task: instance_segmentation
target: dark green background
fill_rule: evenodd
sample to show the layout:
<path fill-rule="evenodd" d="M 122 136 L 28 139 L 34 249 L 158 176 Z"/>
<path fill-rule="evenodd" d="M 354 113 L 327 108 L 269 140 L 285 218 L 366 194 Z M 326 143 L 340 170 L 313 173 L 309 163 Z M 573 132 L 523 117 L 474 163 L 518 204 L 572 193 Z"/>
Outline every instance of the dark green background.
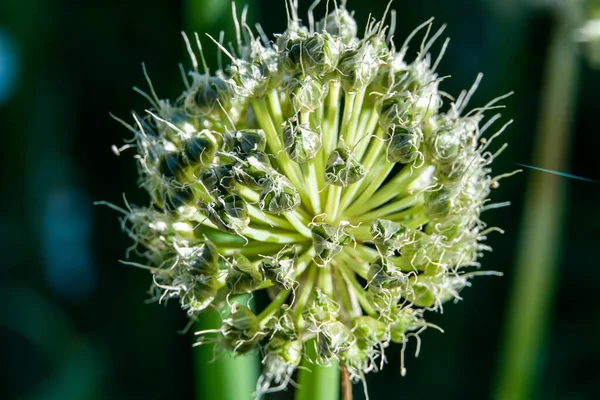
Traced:
<path fill-rule="evenodd" d="M 120 204 L 123 191 L 132 203 L 144 203 L 144 194 L 134 186 L 137 176 L 132 152 L 116 157 L 109 149 L 130 134 L 108 116 L 109 111 L 126 118 L 131 109 L 142 110 L 148 105 L 130 86 L 145 87 L 140 63 L 144 61 L 161 97 L 175 98 L 182 89 L 177 63 L 188 65 L 180 32 L 186 24 L 198 31 L 216 33 L 232 26 L 229 12 L 213 15 L 207 7 L 191 19 L 182 1 L 131 1 L 1 0 L 0 11 L 0 61 L 15 68 L 0 69 L 0 273 L 0 399 L 192 399 L 194 388 L 191 336 L 178 333 L 188 322 L 174 301 L 166 307 L 144 304 L 151 278 L 147 273 L 118 263 L 130 242 L 121 231 L 115 211 L 91 205 L 98 199 Z M 540 91 L 548 42 L 556 18 L 551 10 L 532 1 L 503 0 L 395 1 L 398 12 L 397 38 L 402 41 L 414 27 L 431 16 L 447 24 L 451 43 L 438 71 L 452 76 L 441 87 L 452 95 L 469 86 L 480 70 L 486 75 L 471 104 L 476 106 L 514 89 L 515 95 L 505 101 L 504 117 L 516 121 L 503 136 L 510 148 L 493 164 L 496 172 L 511 172 L 517 163 L 530 164 L 540 100 Z M 527 179 L 543 173 L 529 171 L 505 181 L 492 197 L 497 201 L 512 201 L 512 207 L 487 212 L 483 219 L 506 230 L 506 235 L 491 235 L 488 243 L 495 249 L 482 260 L 485 269 L 505 272 L 504 278 L 481 277 L 462 293 L 465 301 L 445 306 L 443 315 L 431 315 L 431 320 L 447 332 L 425 331 L 420 358 L 414 360 L 414 340 L 407 349 L 407 377 L 399 377 L 399 347 L 390 346 L 385 370 L 367 379 L 372 399 L 488 399 L 498 364 L 505 313 Z M 560 260 L 556 290 L 543 348 L 535 363 L 540 382 L 535 388 L 535 399 L 600 399 L 600 226 L 600 184 L 569 179 L 567 208 L 562 233 L 564 247 Z M 591 70 L 581 58 L 576 109 L 571 134 L 570 173 L 600 181 L 599 151 L 600 71 Z M 282 32 L 286 25 L 284 1 L 255 0 L 249 16 L 262 23 L 266 32 Z M 385 10 L 386 0 L 351 1 L 348 8 L 356 10 L 357 19 L 363 27 L 369 12 L 378 17 Z M 362 387 L 356 386 L 356 398 L 362 397 Z"/>

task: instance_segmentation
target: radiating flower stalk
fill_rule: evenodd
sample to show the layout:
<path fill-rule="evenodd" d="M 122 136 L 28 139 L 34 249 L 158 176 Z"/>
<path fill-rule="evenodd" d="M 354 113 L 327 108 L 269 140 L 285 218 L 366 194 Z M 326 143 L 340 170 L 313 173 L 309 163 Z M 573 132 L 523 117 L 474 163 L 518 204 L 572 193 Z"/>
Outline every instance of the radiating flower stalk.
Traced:
<path fill-rule="evenodd" d="M 207 309 L 220 309 L 237 295 L 265 292 L 271 302 L 257 314 L 244 304 L 234 303 L 217 330 L 198 332 L 198 344 L 215 341 L 219 350 L 242 354 L 261 346 L 263 372 L 257 384 L 257 396 L 287 387 L 305 354 L 311 353 L 310 363 L 321 366 L 342 365 L 353 381 L 363 381 L 366 373 L 381 369 L 386 360 L 384 350 L 391 342 L 403 345 L 432 324 L 425 320 L 426 311 L 441 311 L 444 302 L 460 299 L 459 293 L 477 273 L 486 234 L 498 228 L 489 228 L 480 220 L 480 212 L 500 205 L 489 204 L 488 195 L 502 176 L 492 177 L 490 165 L 496 155 L 488 151 L 491 141 L 503 131 L 507 123 L 487 140 L 482 136 L 500 117 L 487 115 L 505 95 L 467 113 L 466 107 L 481 78 L 455 99 L 437 89 L 442 79 L 435 71 L 449 41 L 442 43 L 436 58 L 429 54 L 445 28 L 430 36 L 432 20 L 422 23 L 397 50 L 392 40 L 396 15 L 388 10 L 381 21 L 369 20 L 361 39 L 354 17 L 341 2 L 316 21 L 310 8 L 307 27 L 301 24 L 295 0 L 288 3 L 288 29 L 271 40 L 259 26 L 257 35 L 247 26 L 245 9 L 239 20 L 234 8 L 237 36 L 233 45 L 212 38 L 221 58 L 228 59 L 230 64 L 213 72 L 206 66 L 198 34 L 192 42 L 184 35 L 194 69 L 183 75 L 184 92 L 173 101 L 158 98 L 149 78 L 149 96 L 151 107 L 142 116 L 134 112 L 132 125 L 122 121 L 135 135 L 134 139 L 116 152 L 135 146 L 141 185 L 151 197 L 149 207 L 129 207 L 122 225 L 135 242 L 134 248 L 147 260 L 142 266 L 153 274 L 152 290 L 159 301 L 176 298 L 192 318 Z M 416 35 L 423 36 L 415 56 L 408 56 L 409 44 Z"/>

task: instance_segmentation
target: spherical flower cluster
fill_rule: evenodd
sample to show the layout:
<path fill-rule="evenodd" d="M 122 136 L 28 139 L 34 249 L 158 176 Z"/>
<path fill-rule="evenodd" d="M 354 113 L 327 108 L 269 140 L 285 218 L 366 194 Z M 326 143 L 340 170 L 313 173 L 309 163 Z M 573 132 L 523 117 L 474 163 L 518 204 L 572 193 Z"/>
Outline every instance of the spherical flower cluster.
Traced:
<path fill-rule="evenodd" d="M 309 346 L 315 346 L 317 357 L 311 361 L 323 365 L 339 362 L 354 380 L 365 379 L 363 374 L 380 369 L 385 360 L 384 350 L 391 342 L 403 344 L 432 324 L 425 321 L 426 310 L 441 310 L 443 303 L 456 299 L 476 271 L 486 233 L 492 231 L 480 219 L 491 189 L 498 184 L 489 167 L 495 156 L 487 150 L 491 142 L 482 136 L 500 116 L 484 119 L 497 100 L 466 113 L 466 107 L 480 80 L 454 100 L 439 90 L 438 64 L 446 48 L 447 40 L 434 60 L 429 53 L 444 29 L 430 36 L 431 20 L 418 27 L 397 51 L 392 41 L 394 13 L 391 26 L 370 19 L 361 38 L 355 20 L 342 3 L 317 22 L 310 11 L 307 26 L 301 25 L 295 2 L 290 2 L 288 28 L 271 41 L 261 30 L 256 36 L 246 23 L 245 12 L 237 26 L 237 45 L 227 46 L 213 39 L 220 53 L 231 60 L 229 67 L 211 73 L 203 60 L 201 69 L 196 56 L 204 51 L 196 34 L 197 52 L 185 36 L 194 69 L 182 78 L 186 90 L 174 101 L 159 99 L 149 80 L 151 108 L 142 116 L 133 113 L 134 124 L 125 124 L 136 136 L 126 147 L 136 148 L 141 184 L 151 197 L 148 207 L 129 207 L 123 224 L 153 276 L 153 287 L 159 300 L 176 298 L 191 317 L 207 309 L 221 309 L 236 295 L 265 292 L 272 302 L 258 313 L 245 304 L 233 303 L 224 316 L 216 337 L 199 331 L 199 341 L 216 340 L 219 348 L 241 354 L 261 345 L 264 369 L 257 388 L 258 395 L 287 385 Z M 415 57 L 408 56 L 409 43 L 417 33 L 424 36 Z"/>

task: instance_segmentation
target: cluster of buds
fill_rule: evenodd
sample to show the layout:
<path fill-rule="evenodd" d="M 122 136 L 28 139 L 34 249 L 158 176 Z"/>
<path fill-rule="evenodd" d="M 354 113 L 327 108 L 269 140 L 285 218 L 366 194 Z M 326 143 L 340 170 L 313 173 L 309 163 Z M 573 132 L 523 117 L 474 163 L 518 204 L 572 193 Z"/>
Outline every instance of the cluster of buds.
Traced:
<path fill-rule="evenodd" d="M 480 219 L 481 211 L 498 206 L 485 203 L 500 177 L 491 177 L 490 163 L 497 156 L 486 149 L 503 128 L 486 140 L 483 135 L 500 116 L 484 117 L 502 97 L 467 113 L 465 109 L 480 80 L 454 100 L 438 90 L 441 79 L 435 71 L 447 45 L 447 40 L 434 60 L 429 53 L 444 29 L 430 36 L 431 20 L 418 27 L 397 51 L 392 40 L 395 17 L 392 10 L 392 26 L 370 19 L 362 39 L 357 34 L 357 23 L 343 2 L 317 22 L 310 11 L 307 26 L 301 25 L 295 1 L 290 1 L 288 29 L 271 40 L 260 29 L 256 36 L 247 25 L 244 12 L 237 26 L 237 45 L 227 46 L 213 39 L 220 53 L 231 59 L 231 66 L 211 74 L 202 57 L 200 66 L 191 42 L 184 35 L 194 69 L 182 79 L 186 90 L 174 101 L 159 99 L 149 79 L 151 109 L 126 126 L 136 135 L 126 147 L 136 147 L 141 186 L 151 195 L 148 207 L 129 207 L 124 225 L 153 275 L 153 288 L 159 300 L 176 298 L 191 317 L 209 308 L 221 310 L 235 296 L 263 291 L 272 301 L 260 313 L 240 303 L 228 309 L 217 332 L 199 332 L 200 341 L 216 340 L 219 348 L 241 354 L 261 345 L 264 369 L 257 388 L 258 395 L 287 386 L 309 345 L 314 346 L 317 355 L 313 362 L 322 365 L 340 363 L 354 380 L 364 380 L 364 374 L 381 368 L 385 360 L 384 350 L 391 342 L 403 344 L 431 325 L 425 319 L 426 310 L 440 311 L 445 302 L 459 299 L 459 293 L 477 271 L 486 233 L 492 231 Z M 421 31 L 423 40 L 414 57 L 407 56 L 410 40 Z M 196 34 L 196 45 L 201 56 L 203 48 Z"/>

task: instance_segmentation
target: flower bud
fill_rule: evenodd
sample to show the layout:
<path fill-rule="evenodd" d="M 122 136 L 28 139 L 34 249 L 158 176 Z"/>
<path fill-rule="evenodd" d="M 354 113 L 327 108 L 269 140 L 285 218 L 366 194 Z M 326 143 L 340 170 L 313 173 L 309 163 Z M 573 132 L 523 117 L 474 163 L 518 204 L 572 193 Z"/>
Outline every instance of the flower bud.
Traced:
<path fill-rule="evenodd" d="M 207 166 L 212 162 L 220 146 L 216 139 L 217 136 L 212 134 L 209 130 L 204 130 L 181 142 L 184 148 L 183 157 L 183 162 L 189 166 L 194 166 L 198 165 Z"/>
<path fill-rule="evenodd" d="M 241 155 L 249 155 L 258 152 L 264 152 L 266 148 L 266 139 L 264 131 L 261 129 L 245 129 L 226 133 L 225 138 L 226 150 Z"/>
<path fill-rule="evenodd" d="M 191 287 L 181 295 L 180 301 L 184 309 L 187 309 L 190 314 L 204 310 L 213 302 L 218 290 L 218 282 L 214 279 L 207 280 L 202 278 L 199 278 L 194 280 Z"/>
<path fill-rule="evenodd" d="M 401 287 L 405 285 L 407 281 L 405 274 L 403 273 L 394 266 L 392 262 L 384 258 L 379 258 L 370 264 L 367 278 L 370 286 L 377 288 L 393 289 Z"/>
<path fill-rule="evenodd" d="M 424 310 L 417 310 L 409 307 L 399 310 L 397 314 L 393 316 L 393 322 L 390 327 L 391 340 L 396 343 L 404 343 L 406 338 L 405 333 L 419 329 L 426 325 L 422 315 Z"/>
<path fill-rule="evenodd" d="M 203 276 L 207 279 L 216 277 L 219 271 L 219 267 L 218 263 L 219 259 L 219 253 L 217 248 L 211 241 L 207 240 L 204 243 L 196 247 L 186 265 L 186 269 L 190 274 Z"/>
<path fill-rule="evenodd" d="M 301 66 L 304 72 L 313 76 L 323 76 L 335 70 L 341 55 L 342 47 L 342 43 L 335 37 L 326 32 L 321 34 L 315 33 L 301 42 Z"/>
<path fill-rule="evenodd" d="M 234 257 L 229 264 L 228 274 L 226 280 L 226 284 L 231 294 L 235 294 L 248 293 L 256 289 L 264 280 L 263 274 L 260 269 L 258 264 L 251 263 L 246 257 L 240 254 Z"/>
<path fill-rule="evenodd" d="M 290 157 L 290 159 L 298 163 L 303 163 L 313 159 L 320 149 L 322 144 L 321 139 L 321 130 L 312 130 L 308 124 L 298 124 L 290 120 L 287 124 L 284 124 L 283 135 L 284 145 L 286 150 Z"/>
<path fill-rule="evenodd" d="M 338 147 L 332 151 L 328 159 L 328 160 L 325 172 L 325 180 L 329 183 L 338 186 L 347 186 L 357 182 L 362 179 L 365 175 L 364 167 L 357 161 L 349 148 L 345 147 Z"/>
<path fill-rule="evenodd" d="M 254 313 L 246 306 L 234 303 L 231 308 L 231 313 L 229 317 L 223 321 L 222 331 L 220 336 L 224 347 L 230 349 L 238 354 L 243 354 L 253 349 L 256 344 L 264 337 L 264 333 L 260 332 L 260 328 L 258 319 Z"/>
<path fill-rule="evenodd" d="M 278 385 L 286 385 L 289 381 L 302 359 L 303 353 L 303 344 L 302 340 L 290 340 L 286 337 L 274 336 L 265 347 L 265 355 L 262 361 L 263 366 L 263 371 L 257 387 L 264 392 L 267 391 L 272 384 Z"/>
<path fill-rule="evenodd" d="M 309 76 L 297 75 L 291 82 L 289 87 L 291 100 L 292 105 L 296 113 L 311 112 L 321 107 L 324 99 L 327 94 L 327 87 L 317 80 Z"/>
<path fill-rule="evenodd" d="M 377 75 L 382 59 L 383 53 L 379 42 L 363 42 L 361 46 L 357 49 L 349 49 L 344 52 L 341 57 L 338 66 L 339 76 L 343 89 L 348 92 L 353 92 L 364 89 L 372 82 Z"/>
<path fill-rule="evenodd" d="M 315 224 L 312 228 L 313 245 L 316 253 L 314 261 L 318 266 L 325 266 L 342 251 L 345 246 L 352 242 L 353 237 L 345 232 L 344 228 L 340 226 L 335 226 L 322 223 L 319 224 Z"/>
<path fill-rule="evenodd" d="M 387 150 L 387 159 L 391 162 L 396 162 L 404 164 L 410 163 L 416 160 L 420 154 L 419 149 L 422 135 L 420 131 L 416 129 L 401 125 L 393 125 L 388 132 L 389 140 Z"/>
<path fill-rule="evenodd" d="M 220 196 L 224 196 L 230 193 L 234 186 L 233 178 L 232 167 L 228 165 L 219 165 L 203 171 L 200 173 L 199 180 L 204 186 L 208 194 L 218 197 Z"/>
<path fill-rule="evenodd" d="M 236 180 L 239 183 L 254 190 L 258 190 L 265 187 L 270 181 L 271 177 L 274 172 L 270 164 L 269 156 L 262 152 L 258 152 L 249 156 L 244 160 L 237 163 L 233 168 L 233 173 Z"/>
<path fill-rule="evenodd" d="M 183 173 L 182 170 L 184 166 L 183 161 L 181 154 L 177 151 L 166 151 L 161 154 L 159 161 L 158 168 L 159 173 L 164 177 L 168 179 L 177 179 L 178 177 L 182 177 Z"/>
<path fill-rule="evenodd" d="M 373 241 L 381 251 L 387 252 L 391 250 L 392 252 L 400 247 L 405 240 L 407 240 L 410 230 L 403 225 L 389 220 L 377 219 L 379 220 L 374 221 L 371 227 L 371 233 L 373 237 Z"/>
<path fill-rule="evenodd" d="M 339 317 L 339 305 L 320 289 L 317 289 L 313 291 L 306 307 L 302 314 L 305 320 L 312 323 L 317 326 L 321 325 L 321 323 L 331 322 L 335 320 Z"/>
<path fill-rule="evenodd" d="M 261 262 L 260 266 L 266 277 L 275 285 L 282 289 L 287 290 L 293 289 L 297 285 L 297 281 L 294 279 L 294 275 L 296 260 L 296 254 L 291 248 L 280 252 L 274 257 L 267 257 Z"/>
<path fill-rule="evenodd" d="M 259 208 L 264 211 L 275 214 L 279 214 L 293 210 L 299 206 L 301 202 L 300 196 L 297 190 L 287 178 L 284 175 L 278 174 L 273 176 L 267 185 L 261 191 L 259 199 Z"/>
<path fill-rule="evenodd" d="M 360 349 L 367 350 L 375 346 L 380 343 L 387 341 L 389 336 L 386 323 L 369 316 L 360 316 L 353 319 L 353 326 L 352 331 L 357 340 L 357 344 Z"/>
<path fill-rule="evenodd" d="M 343 7 L 337 7 L 336 9 L 322 19 L 318 24 L 319 30 L 323 30 L 332 35 L 339 37 L 344 44 L 348 45 L 352 43 L 356 40 L 357 30 L 358 32 L 357 24 L 352 15 Z"/>
<path fill-rule="evenodd" d="M 222 107 L 227 110 L 231 105 L 231 100 L 233 97 L 233 93 L 229 84 L 219 77 L 213 76 L 202 76 L 194 74 L 194 82 L 191 88 L 186 94 L 184 100 L 184 109 L 190 114 L 196 116 L 211 116 L 215 114 L 220 115 Z"/>
<path fill-rule="evenodd" d="M 231 75 L 234 89 L 238 95 L 249 98 L 254 98 L 264 96 L 267 92 L 269 81 L 264 71 L 264 67 L 258 62 L 249 62 L 244 60 L 238 59 L 231 68 Z"/>
<path fill-rule="evenodd" d="M 426 192 L 424 198 L 424 205 L 426 213 L 429 218 L 438 220 L 446 218 L 452 213 L 454 200 L 456 196 L 454 192 L 448 188 L 442 186 L 442 188 Z"/>
<path fill-rule="evenodd" d="M 246 203 L 242 198 L 236 195 L 226 195 L 212 203 L 200 202 L 200 209 L 213 224 L 219 229 L 225 232 L 235 233 L 239 234 L 249 225 L 250 219 L 248 215 Z"/>
<path fill-rule="evenodd" d="M 331 322 L 322 324 L 317 334 L 317 352 L 321 362 L 326 363 L 334 356 L 351 348 L 356 340 L 350 329 L 340 321 L 336 320 Z"/>

